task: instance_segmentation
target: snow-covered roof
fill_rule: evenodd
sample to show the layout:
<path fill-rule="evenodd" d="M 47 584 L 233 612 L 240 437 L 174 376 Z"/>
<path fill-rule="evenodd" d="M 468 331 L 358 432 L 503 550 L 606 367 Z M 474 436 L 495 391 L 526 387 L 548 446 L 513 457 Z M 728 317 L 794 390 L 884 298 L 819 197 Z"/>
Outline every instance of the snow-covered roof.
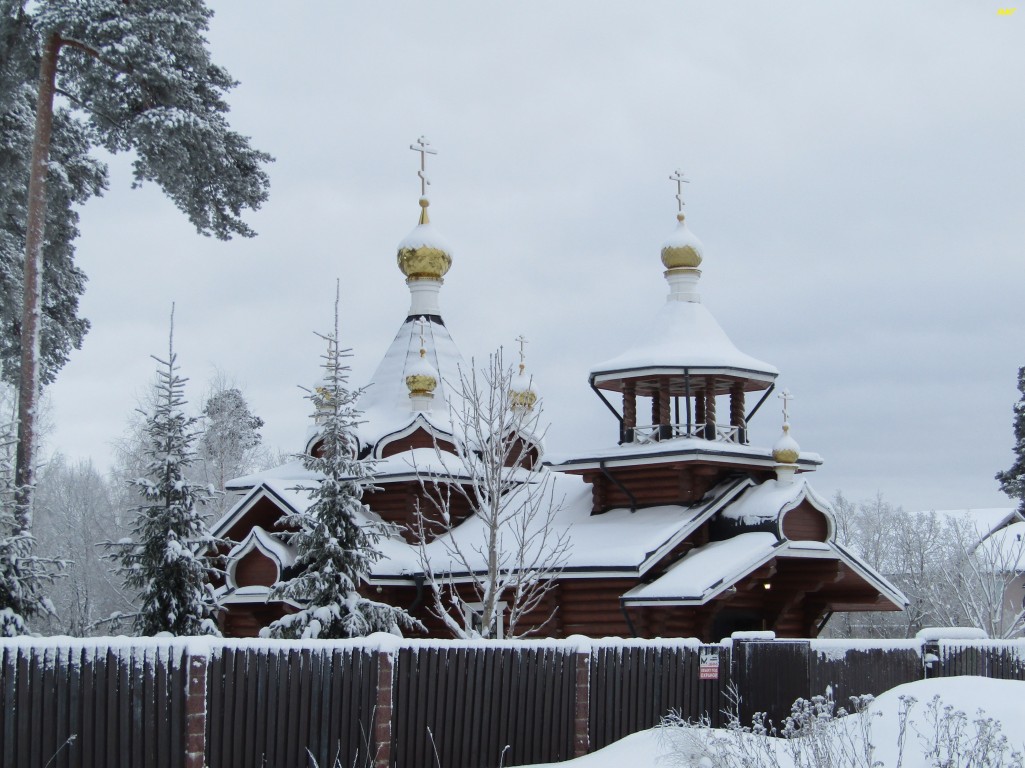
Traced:
<path fill-rule="evenodd" d="M 728 589 L 734 584 L 775 557 L 790 557 L 840 560 L 897 606 L 907 605 L 907 598 L 883 577 L 831 542 L 779 541 L 774 534 L 766 532 L 750 532 L 741 534 L 694 549 L 672 566 L 663 576 L 648 584 L 642 584 L 626 593 L 621 600 L 625 604 L 666 605 L 698 605 L 706 603 Z"/>
<path fill-rule="evenodd" d="M 763 522 L 779 520 L 785 512 L 796 507 L 807 498 L 816 507 L 822 510 L 832 517 L 832 506 L 813 490 L 805 477 L 799 475 L 788 481 L 769 479 L 746 490 L 740 498 L 722 511 L 721 517 L 735 521 L 745 525 L 756 525 Z"/>
<path fill-rule="evenodd" d="M 592 515 L 591 486 L 578 477 L 545 471 L 548 475 L 555 503 L 562 502 L 552 525 L 552 538 L 565 534 L 570 547 L 563 561 L 562 576 L 570 579 L 575 573 L 592 574 L 597 570 L 622 576 L 642 575 L 674 546 L 683 540 L 750 484 L 749 480 L 736 481 L 715 488 L 700 502 L 692 506 L 670 505 L 651 507 L 633 512 L 627 509 L 614 509 L 599 515 Z M 466 574 L 466 563 L 454 561 L 451 553 L 455 545 L 466 555 L 472 570 L 485 570 L 487 560 L 482 546 L 486 540 L 483 522 L 472 516 L 452 531 L 431 541 L 423 550 L 433 571 L 440 573 Z M 384 556 L 372 569 L 371 581 L 410 577 L 422 570 L 419 549 L 396 539 L 381 543 Z"/>
<path fill-rule="evenodd" d="M 975 554 L 981 563 L 994 571 L 1007 573 L 1025 571 L 1025 522 L 1019 521 L 996 531 L 982 541 L 975 549 Z"/>
<path fill-rule="evenodd" d="M 597 468 L 603 462 L 608 466 L 628 465 L 634 463 L 648 464 L 702 459 L 714 454 L 718 460 L 728 462 L 731 457 L 736 459 L 735 463 L 747 465 L 761 464 L 768 468 L 774 467 L 778 462 L 773 458 L 771 449 L 732 442 L 691 437 L 678 437 L 672 439 L 642 443 L 628 443 L 596 447 L 585 452 L 549 454 L 545 461 L 558 470 Z M 821 456 L 812 452 L 803 451 L 797 463 L 800 468 L 806 470 L 814 469 L 823 463 Z"/>
<path fill-rule="evenodd" d="M 639 585 L 622 596 L 624 603 L 673 603 L 702 604 L 730 586 L 737 580 L 769 560 L 783 544 L 770 532 L 752 532 L 738 535 L 726 540 L 713 542 L 693 550 L 668 570 L 663 576 L 648 584 Z"/>
<path fill-rule="evenodd" d="M 624 353 L 593 367 L 591 371 L 592 380 L 597 384 L 608 379 L 619 378 L 625 374 L 633 375 L 653 369 L 700 369 L 702 373 L 720 371 L 771 382 L 778 376 L 779 372 L 775 367 L 739 351 L 706 307 L 698 302 L 669 300 L 660 308 L 653 321 L 645 327 L 642 337 Z"/>
<path fill-rule="evenodd" d="M 402 431 L 419 415 L 439 433 L 450 435 L 454 432 L 450 417 L 449 404 L 457 411 L 462 405 L 458 389 L 461 370 L 468 369 L 446 326 L 433 317 L 427 317 L 422 325 L 410 316 L 401 326 L 356 406 L 362 413 L 361 423 L 357 428 L 357 435 L 362 445 L 374 445 L 384 437 Z M 434 393 L 432 409 L 429 413 L 418 413 L 413 411 L 405 379 L 420 363 L 420 337 L 422 327 L 426 358 L 438 375 L 438 383 Z"/>
<path fill-rule="evenodd" d="M 296 486 L 309 487 L 316 483 L 316 476 L 305 468 L 299 458 L 274 467 L 228 481 L 225 486 L 228 491 L 241 491 L 248 490 L 264 482 L 268 482 L 277 487 L 289 487 Z"/>

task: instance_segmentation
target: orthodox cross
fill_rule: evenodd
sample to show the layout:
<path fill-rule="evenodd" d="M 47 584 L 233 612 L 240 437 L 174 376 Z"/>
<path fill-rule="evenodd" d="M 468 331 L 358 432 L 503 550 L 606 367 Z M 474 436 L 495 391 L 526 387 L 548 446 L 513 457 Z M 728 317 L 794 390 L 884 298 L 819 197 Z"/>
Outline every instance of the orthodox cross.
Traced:
<path fill-rule="evenodd" d="M 778 396 L 783 402 L 783 419 L 784 423 L 789 423 L 789 404 L 794 398 L 788 389 L 784 389 Z"/>
<path fill-rule="evenodd" d="M 521 373 L 525 367 L 525 344 L 529 342 L 522 334 L 514 340 L 519 344 L 520 369 Z"/>
<path fill-rule="evenodd" d="M 418 175 L 421 181 L 421 197 L 426 196 L 426 186 L 430 185 L 430 181 L 425 174 L 425 159 L 427 154 L 436 155 L 438 151 L 430 148 L 430 142 L 423 135 L 417 139 L 416 145 L 410 145 L 410 149 L 420 153 L 420 168 Z"/>
<path fill-rule="evenodd" d="M 425 318 L 421 316 L 415 321 L 418 328 L 420 344 L 421 356 L 423 356 L 425 349 L 425 338 L 424 334 L 426 323 Z"/>
<path fill-rule="evenodd" d="M 678 210 L 682 213 L 684 203 L 682 193 L 682 183 L 689 183 L 689 180 L 684 178 L 682 170 L 677 169 L 669 178 L 670 180 L 675 182 L 677 187 L 677 192 L 676 197 L 678 204 Z"/>

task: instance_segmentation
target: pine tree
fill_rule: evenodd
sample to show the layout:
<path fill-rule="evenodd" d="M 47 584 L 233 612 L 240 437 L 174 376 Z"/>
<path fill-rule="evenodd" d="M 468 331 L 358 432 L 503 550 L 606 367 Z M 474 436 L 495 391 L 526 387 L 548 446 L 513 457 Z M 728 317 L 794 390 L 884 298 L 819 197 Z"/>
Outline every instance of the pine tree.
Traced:
<path fill-rule="evenodd" d="M 257 208 L 265 200 L 269 181 L 263 167 L 271 157 L 250 147 L 249 139 L 229 129 L 225 95 L 235 84 L 228 73 L 210 60 L 205 35 L 212 13 L 202 0 L 35 0 L 0 0 L 0 113 L 4 128 L 0 145 L 0 284 L 6 291 L 0 318 L 18 332 L 1 334 L 6 375 L 20 382 L 16 480 L 22 526 L 29 514 L 34 466 L 34 419 L 39 387 L 66 359 L 69 349 L 79 345 L 88 324 L 77 316 L 77 300 L 84 287 L 84 276 L 71 263 L 77 220 L 71 207 L 101 192 L 106 183 L 106 166 L 87 155 L 96 146 L 112 153 L 134 150 L 134 183 L 156 182 L 201 233 L 225 239 L 255 234 L 239 217 L 244 208 Z"/>
<path fill-rule="evenodd" d="M 132 536 L 111 545 L 126 587 L 138 593 L 140 609 L 135 618 L 135 631 L 144 636 L 168 631 L 175 635 L 219 634 L 212 617 L 215 609 L 213 590 L 207 577 L 214 569 L 210 557 L 200 553 L 213 551 L 218 543 L 210 534 L 197 507 L 210 499 L 210 487 L 188 482 L 186 472 L 195 459 L 196 419 L 185 415 L 184 385 L 187 380 L 179 376 L 173 345 L 173 313 L 172 309 L 172 331 L 167 360 L 154 357 L 158 364 L 155 402 L 150 413 L 145 414 L 147 475 L 129 482 L 144 500 L 134 511 Z"/>
<path fill-rule="evenodd" d="M 996 474 L 1001 490 L 1012 498 L 1019 500 L 1018 510 L 1020 514 L 1025 515 L 1025 366 L 1018 370 L 1018 387 L 1021 397 L 1014 407 L 1015 461 L 1009 469 Z"/>
<path fill-rule="evenodd" d="M 24 634 L 28 631 L 26 620 L 35 615 L 52 614 L 52 607 L 43 590 L 46 584 L 53 581 L 56 568 L 63 566 L 61 562 L 33 556 L 34 540 L 30 532 L 20 524 L 19 516 L 15 514 L 15 490 L 13 464 L 14 439 L 9 424 L 0 427 L 0 638 Z"/>
<path fill-rule="evenodd" d="M 367 461 L 358 458 L 358 443 L 354 432 L 360 415 L 354 404 L 362 390 L 349 391 L 347 384 L 348 367 L 343 361 L 351 352 L 339 349 L 337 299 L 334 336 L 322 336 L 328 342 L 324 381 L 309 396 L 319 428 L 320 446 L 315 455 L 303 455 L 304 468 L 319 476 L 319 485 L 310 492 L 311 506 L 282 520 L 282 524 L 296 531 L 286 537 L 297 552 L 294 567 L 299 574 L 276 588 L 271 599 L 286 599 L 304 604 L 304 608 L 271 624 L 261 634 L 272 637 L 329 639 L 364 636 L 377 631 L 400 633 L 400 628 L 420 628 L 420 624 L 400 608 L 366 599 L 357 592 L 360 581 L 380 556 L 375 547 L 384 534 L 380 526 L 372 523 L 368 508 L 362 501 L 363 490 L 371 483 L 372 470 Z"/>

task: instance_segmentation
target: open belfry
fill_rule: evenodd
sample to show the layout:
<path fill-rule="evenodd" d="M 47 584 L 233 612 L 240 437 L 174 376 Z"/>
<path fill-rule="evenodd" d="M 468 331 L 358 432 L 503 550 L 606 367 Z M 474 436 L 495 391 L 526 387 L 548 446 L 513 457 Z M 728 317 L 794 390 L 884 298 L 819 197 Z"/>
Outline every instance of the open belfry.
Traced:
<path fill-rule="evenodd" d="M 780 637 L 814 637 L 834 611 L 901 610 L 907 599 L 880 575 L 836 542 L 831 506 L 812 489 L 807 478 L 821 463 L 819 456 L 801 451 L 789 423 L 790 394 L 776 392 L 777 368 L 739 351 L 700 299 L 699 284 L 705 255 L 684 214 L 683 175 L 676 171 L 677 224 L 660 251 L 669 294 L 635 345 L 591 369 L 587 383 L 609 410 L 609 443 L 558 457 L 546 455 L 539 420 L 541 390 L 528 372 L 521 336 L 519 366 L 510 373 L 503 433 L 488 437 L 516 446 L 502 476 L 526 487 L 545 487 L 551 506 L 530 519 L 525 495 L 507 491 L 513 525 L 544 526 L 550 546 L 549 588 L 520 615 L 503 598 L 498 637 L 506 627 L 540 636 L 694 637 L 711 642 L 741 630 L 772 630 Z M 408 609 L 436 637 L 452 637 L 451 617 L 439 616 L 430 590 L 441 581 L 472 609 L 474 576 L 488 569 L 488 555 L 465 457 L 479 453 L 462 415 L 474 411 L 466 399 L 467 366 L 443 318 L 440 294 L 454 254 L 430 221 L 425 158 L 435 152 L 423 137 L 412 148 L 420 154 L 420 215 L 415 229 L 398 244 L 397 261 L 410 292 L 410 303 L 397 333 L 360 398 L 359 456 L 373 461 L 374 490 L 365 493 L 366 525 L 387 524 L 390 533 L 379 541 L 380 556 L 359 589 L 367 597 Z M 281 520 L 310 505 L 308 492 L 319 480 L 296 461 L 229 483 L 240 499 L 215 525 L 213 534 L 233 541 L 224 582 L 217 585 L 224 634 L 251 637 L 273 620 L 302 607 L 273 598 L 274 584 L 293 575 L 295 554 Z M 782 400 L 782 434 L 771 448 L 752 445 L 749 424 L 757 414 L 768 420 Z M 542 546 L 530 558 L 505 559 L 503 578 L 545 571 Z M 318 424 L 313 423 L 304 451 L 318 451 Z M 438 488 L 449 488 L 444 514 L 437 508 Z M 544 418 L 557 423 L 560 413 L 546 408 Z"/>

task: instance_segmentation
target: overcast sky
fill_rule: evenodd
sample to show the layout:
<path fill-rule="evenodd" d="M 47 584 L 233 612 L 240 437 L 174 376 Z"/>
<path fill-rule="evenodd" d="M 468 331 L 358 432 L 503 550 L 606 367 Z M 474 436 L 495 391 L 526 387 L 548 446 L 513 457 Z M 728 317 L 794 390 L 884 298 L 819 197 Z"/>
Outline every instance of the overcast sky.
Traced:
<path fill-rule="evenodd" d="M 589 367 L 621 352 L 640 335 L 667 293 L 658 249 L 675 224 L 673 169 L 685 170 L 688 223 L 706 245 L 701 290 L 705 303 L 741 350 L 777 366 L 796 398 L 791 407 L 794 437 L 826 460 L 814 483 L 822 494 L 866 498 L 878 492 L 909 509 L 1010 506 L 992 476 L 1010 465 L 1016 370 L 1025 363 L 1025 7 L 1003 16 L 994 0 L 832 3 L 590 2 L 441 3 L 217 2 L 210 37 L 214 58 L 241 82 L 231 96 L 233 126 L 274 156 L 270 202 L 248 219 L 260 236 L 226 243 L 200 237 L 155 186 L 131 191 L 127 159 L 114 160 L 111 192 L 84 209 L 77 259 L 90 278 L 81 307 L 93 329 L 50 391 L 54 428 L 47 448 L 109 465 L 110 447 L 154 372 L 150 354 L 166 351 L 169 307 L 176 301 L 176 349 L 197 407 L 216 367 L 242 383 L 270 446 L 298 451 L 310 419 L 298 385 L 316 380 L 321 344 L 312 332 L 330 328 L 335 277 L 341 278 L 343 338 L 354 350 L 353 383 L 366 382 L 406 314 L 409 294 L 395 263 L 395 246 L 417 222 L 419 186 L 411 143 L 423 133 L 440 153 L 430 160 L 432 220 L 453 247 L 454 263 L 441 294 L 443 314 L 465 357 L 481 356 L 525 333 L 529 360 L 551 421 L 550 451 L 616 441 L 618 425 L 586 384 Z M 753 442 L 771 446 L 780 431 L 779 403 L 773 400 L 753 420 Z"/>

